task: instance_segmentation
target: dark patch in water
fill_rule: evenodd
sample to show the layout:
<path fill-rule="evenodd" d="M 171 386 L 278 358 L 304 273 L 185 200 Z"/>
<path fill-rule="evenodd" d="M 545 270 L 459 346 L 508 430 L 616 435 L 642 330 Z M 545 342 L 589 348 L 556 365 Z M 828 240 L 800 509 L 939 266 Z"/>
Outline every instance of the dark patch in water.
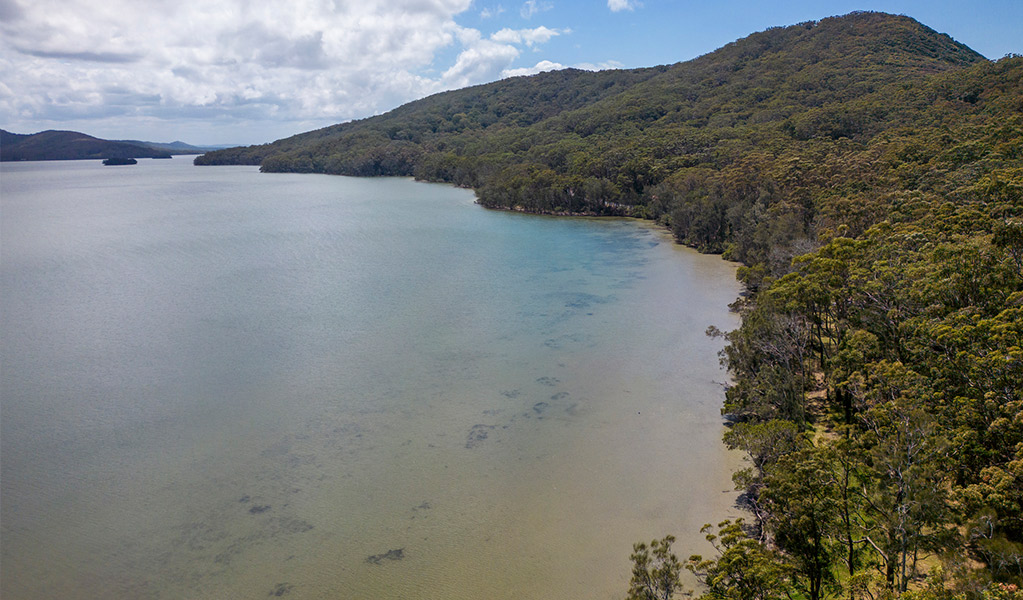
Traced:
<path fill-rule="evenodd" d="M 226 538 L 227 534 L 221 528 L 214 528 L 203 522 L 194 522 L 181 527 L 181 536 L 179 539 L 179 544 L 192 551 L 205 551 Z"/>
<path fill-rule="evenodd" d="M 507 390 L 499 392 L 504 396 L 510 399 L 514 399 L 521 395 L 521 392 L 519 389 Z"/>
<path fill-rule="evenodd" d="M 246 495 L 237 500 L 241 503 L 246 503 L 250 501 L 250 496 Z"/>
<path fill-rule="evenodd" d="M 541 377 L 536 380 L 537 383 L 544 385 L 553 387 L 561 381 L 558 378 L 545 376 L 546 377 Z"/>
<path fill-rule="evenodd" d="M 269 505 L 255 505 L 250 508 L 249 511 L 252 514 L 260 514 L 270 510 L 271 506 Z"/>
<path fill-rule="evenodd" d="M 535 403 L 532 408 L 534 412 L 538 414 L 542 414 L 550 405 L 546 402 L 541 402 L 543 401 Z"/>
<path fill-rule="evenodd" d="M 287 595 L 292 590 L 293 586 L 289 583 L 279 583 L 267 596 L 274 597 L 281 597 Z"/>
<path fill-rule="evenodd" d="M 261 452 L 261 456 L 265 458 L 283 457 L 288 455 L 291 451 L 292 443 L 289 437 L 286 437 L 266 448 Z"/>
<path fill-rule="evenodd" d="M 550 397 L 550 399 L 555 401 L 563 399 L 571 395 L 567 392 L 558 392 Z"/>
<path fill-rule="evenodd" d="M 543 346 L 553 349 L 560 349 L 565 347 L 570 344 L 585 344 L 590 341 L 590 336 L 578 334 L 567 334 L 558 337 L 546 339 Z"/>
<path fill-rule="evenodd" d="M 489 432 L 495 428 L 495 426 L 481 424 L 477 424 L 472 427 L 469 433 L 465 447 L 471 449 L 475 447 L 487 439 Z"/>
<path fill-rule="evenodd" d="M 612 302 L 616 299 L 614 295 L 605 296 L 601 296 L 585 293 L 566 294 L 565 308 L 585 309 L 590 307 L 595 304 L 606 304 Z"/>
<path fill-rule="evenodd" d="M 371 555 L 366 558 L 366 562 L 369 563 L 379 565 L 385 560 L 397 561 L 404 559 L 404 548 L 400 548 L 398 549 L 392 549 L 385 553 L 373 555 Z"/>
<path fill-rule="evenodd" d="M 289 518 L 283 518 L 274 526 L 274 534 L 278 532 L 291 534 L 298 533 L 303 533 L 313 529 L 313 525 L 301 519 Z"/>

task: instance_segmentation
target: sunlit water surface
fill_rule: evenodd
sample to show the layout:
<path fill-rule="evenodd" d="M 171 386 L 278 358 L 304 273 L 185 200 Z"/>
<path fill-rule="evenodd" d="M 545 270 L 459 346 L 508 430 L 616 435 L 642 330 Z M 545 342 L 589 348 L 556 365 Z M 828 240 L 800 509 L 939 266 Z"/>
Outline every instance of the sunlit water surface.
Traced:
<path fill-rule="evenodd" d="M 0 455 L 1 595 L 5 600 L 166 598 L 583 599 L 621 598 L 628 585 L 632 542 L 674 533 L 679 555 L 708 551 L 698 528 L 734 514 L 730 471 L 737 459 L 722 447 L 720 344 L 703 335 L 709 324 L 726 330 L 736 325 L 726 306 L 737 295 L 733 266 L 674 246 L 661 232 L 634 221 L 536 217 L 483 210 L 468 191 L 398 179 L 367 180 L 313 175 L 262 175 L 250 167 L 197 168 L 186 157 L 105 168 L 98 161 L 4 164 L 0 176 Z"/>

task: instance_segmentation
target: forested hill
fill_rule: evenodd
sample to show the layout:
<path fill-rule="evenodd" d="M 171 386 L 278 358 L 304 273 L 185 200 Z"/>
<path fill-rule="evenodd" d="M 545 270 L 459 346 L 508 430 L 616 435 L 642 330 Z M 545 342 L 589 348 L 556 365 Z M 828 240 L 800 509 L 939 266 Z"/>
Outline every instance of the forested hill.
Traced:
<path fill-rule="evenodd" d="M 0 130 L 0 161 L 71 160 L 113 158 L 170 158 L 171 154 L 167 150 L 151 147 L 141 142 L 137 143 L 105 140 L 77 132 L 48 130 L 34 134 L 17 134 Z"/>
<path fill-rule="evenodd" d="M 380 175 L 412 175 L 427 152 L 446 150 L 452 138 L 503 129 L 523 130 L 562 112 L 576 110 L 613 95 L 619 94 L 633 85 L 665 71 L 666 67 L 643 69 L 594 72 L 569 69 L 503 80 L 488 84 L 437 94 L 402 106 L 383 115 L 308 132 L 263 145 L 225 149 L 198 157 L 195 162 L 201 165 L 239 164 L 259 165 L 272 156 L 275 166 L 263 170 L 311 172 L 367 176 Z"/>
<path fill-rule="evenodd" d="M 907 17 L 863 12 L 759 32 L 689 62 L 647 69 L 592 72 L 568 70 L 511 79 L 431 96 L 379 116 L 306 133 L 265 145 L 228 149 L 199 156 L 195 164 L 259 164 L 264 172 L 311 172 L 365 176 L 402 175 L 472 187 L 483 206 L 560 214 L 628 215 L 657 219 L 671 226 L 680 241 L 708 252 L 722 252 L 751 266 L 784 267 L 818 228 L 846 225 L 850 233 L 861 232 L 877 218 L 876 208 L 849 200 L 846 188 L 886 187 L 893 173 L 876 173 L 881 140 L 892 153 L 898 145 L 940 146 L 935 128 L 973 127 L 959 143 L 978 134 L 978 122 L 997 121 L 1009 107 L 1019 73 L 1017 60 L 990 62 L 963 45 Z M 853 165 L 866 161 L 875 168 L 849 176 Z M 962 159 L 947 168 L 970 170 Z"/>
<path fill-rule="evenodd" d="M 838 117 L 817 111 L 875 92 L 889 83 L 919 81 L 932 74 L 983 61 L 980 55 L 908 18 L 875 13 L 856 14 L 757 33 L 690 62 L 646 69 L 591 72 L 568 70 L 517 78 L 436 95 L 411 103 L 380 116 L 309 132 L 269 144 L 209 153 L 198 159 L 196 164 L 261 164 L 264 171 L 318 172 L 353 175 L 408 175 L 508 193 L 486 193 L 485 203 L 539 211 L 621 213 L 620 204 L 644 204 L 643 192 L 678 168 L 706 158 L 718 140 L 744 136 L 733 128 L 740 125 L 786 127 L 793 136 L 805 138 L 821 133 L 835 137 L 867 134 L 873 115 Z M 571 179 L 551 182 L 541 199 L 533 188 L 523 195 L 516 174 L 534 166 Z"/>

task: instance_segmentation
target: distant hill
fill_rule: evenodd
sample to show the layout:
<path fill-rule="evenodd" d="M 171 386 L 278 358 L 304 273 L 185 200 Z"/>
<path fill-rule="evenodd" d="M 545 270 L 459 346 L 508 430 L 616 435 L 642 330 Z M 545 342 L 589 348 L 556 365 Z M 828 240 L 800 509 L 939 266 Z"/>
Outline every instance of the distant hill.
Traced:
<path fill-rule="evenodd" d="M 158 150 L 167 152 L 173 155 L 178 155 L 201 154 L 210 151 L 223 148 L 225 146 L 207 147 L 202 147 L 191 145 L 181 141 L 175 141 L 170 143 L 152 142 L 136 140 L 117 140 L 121 142 L 151 148 Z"/>
<path fill-rule="evenodd" d="M 17 134 L 0 130 L 0 161 L 78 160 L 82 159 L 129 158 L 171 158 L 170 152 L 132 143 L 104 140 L 78 132 L 50 130 L 34 134 Z"/>

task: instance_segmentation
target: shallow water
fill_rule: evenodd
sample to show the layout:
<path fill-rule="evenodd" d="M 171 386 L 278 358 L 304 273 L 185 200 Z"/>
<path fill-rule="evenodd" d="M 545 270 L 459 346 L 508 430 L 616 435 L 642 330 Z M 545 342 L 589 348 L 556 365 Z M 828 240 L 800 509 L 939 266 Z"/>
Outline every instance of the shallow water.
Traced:
<path fill-rule="evenodd" d="M 194 168 L 187 157 L 102 168 L 98 161 L 4 164 L 0 176 L 0 541 L 0 595 L 7 600 L 38 598 L 613 598 L 625 595 L 632 542 L 674 533 L 679 556 L 707 551 L 698 528 L 734 514 L 730 471 L 738 459 L 721 445 L 719 344 L 702 334 L 709 324 L 726 330 L 736 325 L 726 306 L 738 294 L 732 265 L 676 247 L 660 232 L 635 221 L 553 218 L 487 211 L 473 204 L 472 192 L 400 179 L 358 179 L 309 175 L 261 175 L 249 167 Z"/>

